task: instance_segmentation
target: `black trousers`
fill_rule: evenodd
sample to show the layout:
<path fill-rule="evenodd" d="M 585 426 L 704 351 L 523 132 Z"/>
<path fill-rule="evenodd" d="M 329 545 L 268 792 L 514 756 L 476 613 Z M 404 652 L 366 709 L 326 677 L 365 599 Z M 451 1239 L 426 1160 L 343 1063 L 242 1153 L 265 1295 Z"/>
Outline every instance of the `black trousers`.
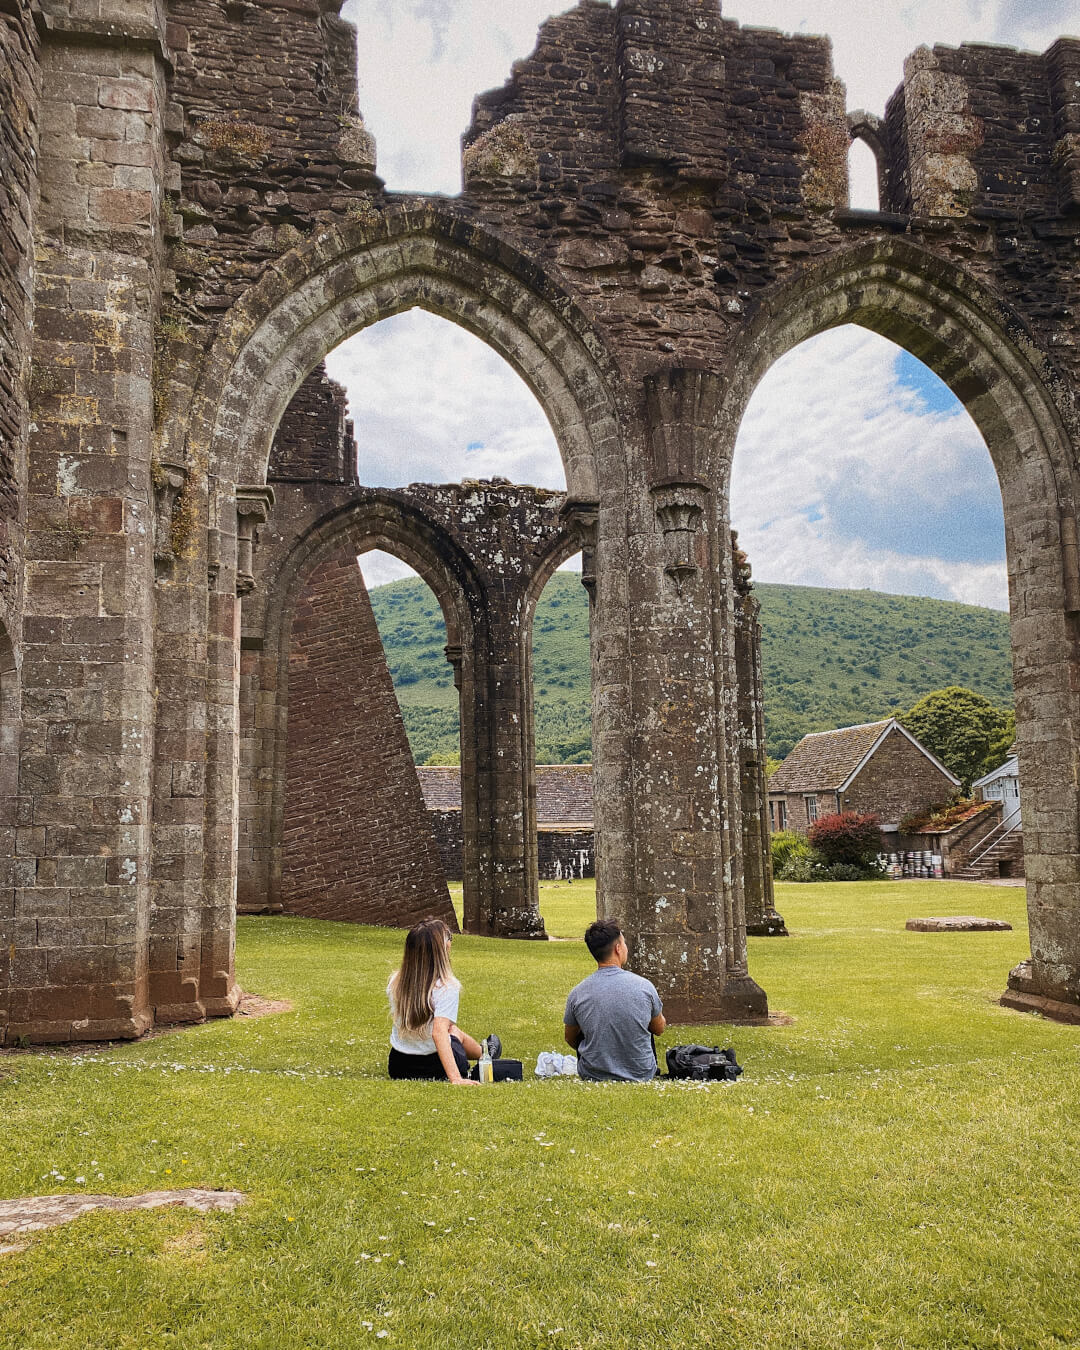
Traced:
<path fill-rule="evenodd" d="M 391 1046 L 389 1054 L 388 1069 L 390 1078 L 401 1080 L 424 1080 L 447 1081 L 447 1076 L 437 1053 L 423 1055 L 404 1053 Z M 470 1068 L 468 1058 L 462 1044 L 457 1037 L 450 1037 L 450 1045 L 461 1077 L 468 1077 Z"/>

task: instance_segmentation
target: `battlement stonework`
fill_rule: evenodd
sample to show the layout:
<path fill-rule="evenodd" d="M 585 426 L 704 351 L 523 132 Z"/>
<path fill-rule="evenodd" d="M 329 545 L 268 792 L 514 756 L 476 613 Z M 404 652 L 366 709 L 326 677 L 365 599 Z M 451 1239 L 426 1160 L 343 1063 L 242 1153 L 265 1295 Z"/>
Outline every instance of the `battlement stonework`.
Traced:
<path fill-rule="evenodd" d="M 981 45 L 919 49 L 882 115 L 848 110 L 826 40 L 739 27 L 711 0 L 586 0 L 545 24 L 503 88 L 480 96 L 464 144 L 465 191 L 455 199 L 387 193 L 357 104 L 353 32 L 331 0 L 0 0 L 0 758 L 6 897 L 0 908 L 0 1022 L 6 1040 L 135 1036 L 153 1024 L 230 1013 L 236 1001 L 233 954 L 241 817 L 276 791 L 271 689 L 242 714 L 241 688 L 267 634 L 266 562 L 348 530 L 366 547 L 377 536 L 428 570 L 455 626 L 473 729 L 516 716 L 516 733 L 476 771 L 474 847 L 482 883 L 465 911 L 471 931 L 537 933 L 527 841 L 529 708 L 521 653 L 491 646 L 468 557 L 441 549 L 409 495 L 315 518 L 300 472 L 266 481 L 274 433 L 302 382 L 341 339 L 415 304 L 463 324 L 505 357 L 537 394 L 560 446 L 567 474 L 561 542 L 585 550 L 591 598 L 598 905 L 634 934 L 633 965 L 656 981 L 675 1020 L 762 1015 L 768 1002 L 750 974 L 745 936 L 752 802 L 743 788 L 754 708 L 738 702 L 740 604 L 728 515 L 729 463 L 743 409 L 758 380 L 782 353 L 826 327 L 853 321 L 888 336 L 928 364 L 964 402 L 991 448 L 1005 508 L 1032 953 L 1010 980 L 1011 1003 L 1071 1017 L 1080 1003 L 1080 727 L 1075 699 L 1080 623 L 1076 392 L 1080 374 L 1080 41 L 1065 36 L 1040 55 Z M 498 485 L 437 498 L 436 527 L 467 509 L 491 538 L 535 518 L 534 504 L 503 502 Z M 878 155 L 882 211 L 847 209 L 847 150 L 856 135 Z M 274 884 L 277 843 L 262 834 L 240 888 Z M 537 580 L 548 560 L 519 550 Z"/>

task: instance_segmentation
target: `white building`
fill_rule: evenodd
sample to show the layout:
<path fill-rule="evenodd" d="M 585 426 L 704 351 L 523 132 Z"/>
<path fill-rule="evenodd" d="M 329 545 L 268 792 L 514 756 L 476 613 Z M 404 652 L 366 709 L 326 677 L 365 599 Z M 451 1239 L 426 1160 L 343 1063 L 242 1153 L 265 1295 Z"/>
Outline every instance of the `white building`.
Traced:
<path fill-rule="evenodd" d="M 1020 783 L 1017 757 L 1014 753 L 999 767 L 971 784 L 973 791 L 977 791 L 983 801 L 1002 801 L 1002 827 L 1007 829 L 1020 823 Z"/>

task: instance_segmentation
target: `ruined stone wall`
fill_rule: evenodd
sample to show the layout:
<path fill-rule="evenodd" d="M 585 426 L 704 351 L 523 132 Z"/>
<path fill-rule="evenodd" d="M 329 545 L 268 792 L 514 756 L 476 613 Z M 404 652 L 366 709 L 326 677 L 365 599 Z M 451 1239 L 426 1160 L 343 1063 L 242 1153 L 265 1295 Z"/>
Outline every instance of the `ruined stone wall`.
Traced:
<path fill-rule="evenodd" d="M 427 916 L 441 916 L 457 930 L 438 851 L 426 816 L 411 754 L 368 597 L 355 556 L 345 553 L 322 563 L 310 576 L 294 609 L 289 657 L 289 711 L 283 834 L 282 903 L 286 912 L 320 918 L 408 926 Z"/>
<path fill-rule="evenodd" d="M 460 809 L 435 809 L 427 808 L 427 817 L 438 846 L 445 876 L 448 881 L 462 881 L 464 877 L 464 845 L 462 821 L 462 813 Z"/>
<path fill-rule="evenodd" d="M 538 873 L 541 880 L 570 880 L 591 878 L 595 876 L 595 833 L 593 828 L 541 828 L 537 834 Z"/>
<path fill-rule="evenodd" d="M 270 481 L 314 481 L 354 485 L 358 484 L 357 457 L 352 423 L 347 417 L 347 397 L 345 389 L 327 376 L 324 365 L 320 365 L 302 384 L 290 403 L 279 425 L 270 454 L 267 476 Z"/>
<path fill-rule="evenodd" d="M 262 486 L 271 437 L 295 382 L 356 326 L 417 302 L 459 319 L 506 355 L 538 392 L 563 451 L 591 588 L 601 901 L 641 935 L 632 957 L 679 1015 L 726 1016 L 766 1006 L 746 969 L 734 602 L 727 519 L 728 463 L 746 396 L 769 364 L 795 343 L 847 318 L 894 338 L 946 378 L 984 431 L 1001 478 L 1009 557 L 1033 961 L 1014 989 L 1080 1001 L 1080 951 L 1075 926 L 1080 578 L 1076 312 L 1080 312 L 1080 41 L 1063 39 L 1042 56 L 971 46 L 917 51 L 884 121 L 889 214 L 847 211 L 845 105 L 824 40 L 740 28 L 708 0 L 587 0 L 546 24 L 505 87 L 478 99 L 459 200 L 387 194 L 374 173 L 374 146 L 356 118 L 351 31 L 328 0 L 33 0 L 37 37 L 26 27 L 26 0 L 0 0 L 0 59 L 31 103 L 0 128 L 4 149 L 39 135 L 36 184 L 16 153 L 13 202 L 0 210 L 3 304 L 32 273 L 19 202 L 31 205 L 34 267 L 22 625 L 1 675 L 22 685 L 14 893 L 0 942 L 16 978 L 8 1035 L 134 1035 L 151 1023 L 231 1010 L 236 872 L 239 644 L 260 630 L 251 548 L 272 499 Z M 544 558 L 526 556 L 522 575 L 497 575 L 494 558 L 536 522 L 490 485 L 429 500 L 439 531 L 450 512 L 507 508 L 483 544 L 495 602 L 523 606 L 496 644 L 463 568 L 424 551 L 467 622 L 459 660 L 479 751 L 464 833 L 488 877 L 469 922 L 535 936 L 523 622 Z M 323 519 L 312 500 L 278 534 Z"/>
<path fill-rule="evenodd" d="M 373 188 L 374 145 L 356 114 L 355 31 L 338 17 L 333 6 L 314 0 L 267 0 L 224 4 L 217 0 L 169 0 L 168 40 L 176 71 L 169 90 L 177 108 L 181 138 L 174 154 L 180 168 L 179 229 L 172 255 L 179 283 L 169 310 L 196 328 L 212 323 L 269 263 L 302 239 L 318 222 L 365 209 L 358 191 Z"/>
<path fill-rule="evenodd" d="M 32 312 L 32 238 L 38 186 L 37 177 L 39 85 L 38 40 L 28 0 L 11 0 L 0 7 L 0 614 L 10 641 L 19 638 L 13 622 L 21 580 L 22 527 L 25 508 L 25 461 Z"/>
<path fill-rule="evenodd" d="M 569 276 L 602 320 L 612 340 L 643 370 L 654 364 L 648 355 L 678 349 L 681 358 L 713 359 L 731 317 L 745 313 L 749 296 L 814 251 L 813 212 L 846 203 L 847 138 L 842 89 L 832 75 L 829 42 L 739 28 L 707 0 L 635 0 L 612 8 L 588 4 L 542 26 L 537 47 L 502 90 L 480 96 L 466 141 L 466 181 L 469 198 L 528 234 L 535 249 Z"/>

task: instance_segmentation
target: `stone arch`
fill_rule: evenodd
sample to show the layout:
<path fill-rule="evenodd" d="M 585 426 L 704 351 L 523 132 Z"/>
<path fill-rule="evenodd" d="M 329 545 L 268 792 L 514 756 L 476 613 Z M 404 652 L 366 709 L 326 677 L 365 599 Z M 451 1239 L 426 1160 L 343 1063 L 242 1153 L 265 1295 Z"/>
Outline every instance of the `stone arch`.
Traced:
<path fill-rule="evenodd" d="M 192 387 L 173 386 L 168 395 L 178 414 L 166 424 L 158 458 L 186 473 L 196 511 L 203 510 L 210 543 L 212 635 L 208 657 L 209 685 L 220 706 L 207 753 L 206 823 L 222 838 L 236 828 L 236 705 L 230 722 L 227 701 L 236 682 L 233 625 L 238 525 L 234 503 L 238 485 L 251 490 L 256 510 L 269 498 L 264 483 L 272 440 L 281 415 L 304 377 L 332 347 L 372 322 L 417 306 L 462 325 L 502 355 L 533 391 L 553 427 L 570 486 L 578 497 L 594 501 L 602 484 L 609 503 L 613 549 L 619 549 L 619 506 L 626 494 L 626 459 L 615 409 L 621 376 L 605 345 L 572 298 L 538 266 L 489 229 L 465 217 L 455 205 L 413 200 L 326 230 L 274 263 L 227 315 Z M 220 850 L 204 867 L 205 886 L 219 899 L 236 893 L 236 855 Z M 474 923 L 484 911 L 503 914 L 498 931 L 514 932 L 513 907 L 484 901 L 471 915 Z M 217 935 L 226 908 L 219 902 L 212 919 Z M 612 570 L 612 586 L 622 589 L 626 579 Z M 612 642 L 628 646 L 628 634 L 619 631 Z M 501 875 L 497 858 L 491 865 L 497 883 Z M 627 613 L 621 593 L 619 613 Z"/>
<path fill-rule="evenodd" d="M 772 292 L 757 311 L 729 368 L 714 470 L 723 490 L 716 495 L 724 503 L 736 433 L 751 392 L 772 363 L 803 340 L 847 322 L 877 331 L 921 360 L 946 383 L 971 414 L 990 451 L 1002 492 L 1008 565 L 1018 744 L 1025 785 L 1024 809 L 1032 954 L 1040 990 L 1055 990 L 1072 1003 L 1078 994 L 1067 958 L 1075 907 L 1072 897 L 1080 874 L 1080 798 L 1076 787 L 1080 753 L 1080 722 L 1072 690 L 1080 654 L 1080 572 L 1077 548 L 1077 485 L 1075 453 L 1068 422 L 1055 397 L 1062 386 L 1051 364 L 1020 320 L 961 269 L 900 239 L 877 239 L 832 258 Z M 1031 974 L 1018 967 L 1010 983 L 1022 987 Z"/>
<path fill-rule="evenodd" d="M 165 442 L 161 455 L 166 462 L 206 463 L 220 485 L 263 482 L 274 429 L 301 381 L 331 348 L 375 321 L 420 306 L 467 329 L 501 354 L 532 390 L 551 423 L 562 455 L 570 494 L 594 500 L 601 478 L 600 461 L 609 457 L 617 435 L 612 403 L 617 372 L 601 341 L 573 301 L 542 270 L 489 231 L 444 207 L 429 205 L 389 209 L 374 223 L 356 221 L 326 231 L 284 257 L 234 306 L 208 356 L 187 411 L 187 449 Z"/>
<path fill-rule="evenodd" d="M 250 766 L 251 789 L 241 792 L 241 837 L 252 841 L 240 863 L 238 895 L 242 909 L 280 908 L 281 898 L 289 696 L 289 661 L 293 614 L 306 583 L 324 562 L 344 552 L 354 556 L 378 548 L 393 553 L 417 572 L 433 592 L 443 614 L 447 633 L 447 656 L 455 668 L 455 683 L 467 693 L 473 683 L 477 629 L 482 629 L 482 594 L 474 569 L 454 540 L 421 512 L 385 493 L 368 490 L 363 497 L 326 515 L 295 541 L 289 551 L 260 575 L 260 588 L 266 598 L 261 621 L 261 653 L 255 687 L 245 698 L 241 718 L 241 760 Z M 472 733 L 467 697 L 462 699 L 462 741 Z M 260 780 L 270 785 L 262 796 L 253 787 Z M 475 792 L 471 801 L 475 816 Z"/>

